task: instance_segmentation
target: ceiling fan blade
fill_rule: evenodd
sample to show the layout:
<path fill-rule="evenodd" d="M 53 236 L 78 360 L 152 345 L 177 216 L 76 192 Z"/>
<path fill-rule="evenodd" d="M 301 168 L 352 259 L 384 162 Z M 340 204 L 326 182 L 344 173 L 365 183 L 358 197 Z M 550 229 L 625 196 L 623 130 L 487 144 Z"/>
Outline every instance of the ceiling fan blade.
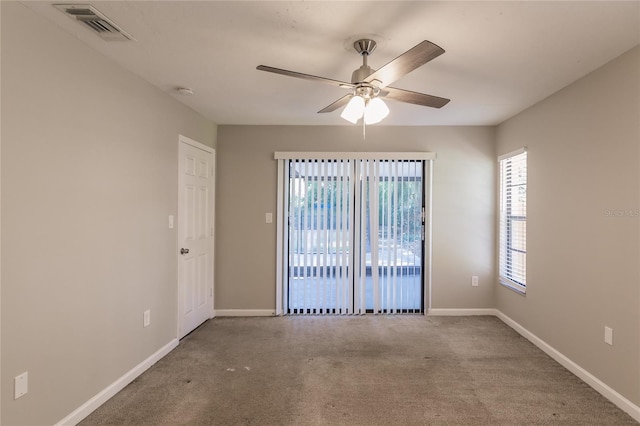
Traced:
<path fill-rule="evenodd" d="M 385 87 L 412 71 L 421 66 L 445 52 L 442 48 L 426 40 L 425 40 L 385 65 L 367 77 L 364 81 L 370 83 L 374 83 L 374 80 L 378 82 L 376 85 L 381 88 Z"/>
<path fill-rule="evenodd" d="M 317 112 L 320 113 L 325 113 L 334 111 L 339 108 L 347 104 L 349 101 L 353 96 L 352 94 L 348 94 L 339 99 L 321 110 Z"/>
<path fill-rule="evenodd" d="M 402 89 L 391 87 L 386 87 L 381 92 L 381 94 L 384 98 L 407 103 L 436 108 L 440 108 L 447 104 L 450 100 L 448 99 L 426 94 L 419 93 Z"/>
<path fill-rule="evenodd" d="M 345 82 L 311 75 L 287 70 L 272 67 L 263 65 L 260 65 L 255 68 L 259 70 L 279 74 L 287 76 L 299 78 L 307 80 L 320 82 L 331 85 L 346 88 L 352 88 L 356 85 L 349 83 Z"/>

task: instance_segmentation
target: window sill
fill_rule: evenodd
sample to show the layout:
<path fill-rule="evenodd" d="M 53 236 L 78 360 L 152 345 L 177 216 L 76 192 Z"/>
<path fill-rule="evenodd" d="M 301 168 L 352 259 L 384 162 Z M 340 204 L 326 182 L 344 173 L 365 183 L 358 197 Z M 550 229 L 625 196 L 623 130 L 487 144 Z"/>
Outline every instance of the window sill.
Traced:
<path fill-rule="evenodd" d="M 522 296 L 526 296 L 526 288 L 523 287 L 515 284 L 510 281 L 503 278 L 499 278 L 499 283 L 504 287 Z"/>

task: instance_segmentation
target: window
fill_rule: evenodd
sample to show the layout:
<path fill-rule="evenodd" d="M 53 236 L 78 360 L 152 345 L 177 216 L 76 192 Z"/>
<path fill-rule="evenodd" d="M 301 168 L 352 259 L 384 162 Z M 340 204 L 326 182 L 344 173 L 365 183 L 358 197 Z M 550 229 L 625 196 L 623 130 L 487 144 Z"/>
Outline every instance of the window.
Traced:
<path fill-rule="evenodd" d="M 499 279 L 500 283 L 525 294 L 526 288 L 526 209 L 527 187 L 527 157 L 526 148 L 499 157 L 500 177 L 499 238 Z"/>

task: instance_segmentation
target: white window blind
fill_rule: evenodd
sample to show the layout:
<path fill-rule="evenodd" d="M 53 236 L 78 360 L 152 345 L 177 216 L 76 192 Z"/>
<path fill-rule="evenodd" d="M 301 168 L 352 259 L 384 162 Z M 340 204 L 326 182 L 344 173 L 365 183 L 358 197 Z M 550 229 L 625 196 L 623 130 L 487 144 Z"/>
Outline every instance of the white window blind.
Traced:
<path fill-rule="evenodd" d="M 523 293 L 526 289 L 526 229 L 527 179 L 527 154 L 525 148 L 499 157 L 500 177 L 499 247 L 499 279 L 500 283 Z"/>

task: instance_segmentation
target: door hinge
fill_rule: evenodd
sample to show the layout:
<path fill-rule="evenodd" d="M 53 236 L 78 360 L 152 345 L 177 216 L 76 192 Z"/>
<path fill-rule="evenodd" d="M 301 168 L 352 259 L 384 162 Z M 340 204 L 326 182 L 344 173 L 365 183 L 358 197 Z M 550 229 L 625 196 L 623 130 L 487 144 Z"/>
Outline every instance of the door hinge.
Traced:
<path fill-rule="evenodd" d="M 421 212 L 421 219 L 422 223 L 424 223 L 426 219 L 426 216 L 425 207 L 422 207 Z"/>

